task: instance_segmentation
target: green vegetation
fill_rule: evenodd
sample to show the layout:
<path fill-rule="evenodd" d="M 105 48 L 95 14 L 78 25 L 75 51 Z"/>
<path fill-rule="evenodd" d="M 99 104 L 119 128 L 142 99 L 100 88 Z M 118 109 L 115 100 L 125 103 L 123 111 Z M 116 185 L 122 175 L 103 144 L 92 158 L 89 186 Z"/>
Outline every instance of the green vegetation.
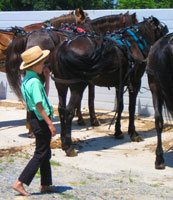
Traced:
<path fill-rule="evenodd" d="M 173 7 L 173 5 L 172 0 L 129 0 L 131 1 L 127 0 L 117 0 L 116 7 L 118 9 L 137 9 L 154 8 L 169 8 Z"/>
<path fill-rule="evenodd" d="M 40 178 L 41 177 L 40 170 L 41 169 L 39 169 L 36 174 L 35 177 L 36 178 Z"/>
<path fill-rule="evenodd" d="M 62 165 L 58 162 L 51 160 L 50 163 L 52 166 L 60 166 Z"/>
<path fill-rule="evenodd" d="M 173 8 L 173 1 L 171 0 L 119 0 L 115 0 L 117 1 L 111 0 L 60 0 L 48 0 L 50 1 L 44 0 L 14 0 L 1 0 L 0 3 L 0 11 L 13 11 L 44 10 L 74 10 L 75 8 L 92 9 L 124 9 L 155 8 Z"/>

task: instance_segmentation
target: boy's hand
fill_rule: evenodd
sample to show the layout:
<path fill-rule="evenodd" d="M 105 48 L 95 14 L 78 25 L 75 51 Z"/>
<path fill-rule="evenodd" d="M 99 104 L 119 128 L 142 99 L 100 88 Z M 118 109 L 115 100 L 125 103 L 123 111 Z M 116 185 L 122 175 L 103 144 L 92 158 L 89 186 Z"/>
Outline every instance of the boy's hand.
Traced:
<path fill-rule="evenodd" d="M 49 128 L 51 132 L 52 137 L 54 137 L 56 134 L 56 129 L 52 123 L 50 126 L 49 124 Z"/>

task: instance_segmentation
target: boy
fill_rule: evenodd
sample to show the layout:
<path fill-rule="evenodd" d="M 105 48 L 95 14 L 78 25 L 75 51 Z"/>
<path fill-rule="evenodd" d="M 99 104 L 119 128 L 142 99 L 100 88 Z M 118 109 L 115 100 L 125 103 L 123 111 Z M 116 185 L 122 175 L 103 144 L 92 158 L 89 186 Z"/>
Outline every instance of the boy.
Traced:
<path fill-rule="evenodd" d="M 48 93 L 48 84 L 46 84 L 45 90 L 42 83 L 40 80 L 38 75 L 43 72 L 43 67 L 44 63 L 48 56 L 50 52 L 49 50 L 43 50 L 38 46 L 34 46 L 21 54 L 22 59 L 23 61 L 20 67 L 21 70 L 26 70 L 26 74 L 22 82 L 21 90 L 24 99 L 27 105 L 27 110 L 31 113 L 31 117 L 30 122 L 31 128 L 34 133 L 36 140 L 36 145 L 34 154 L 32 158 L 24 169 L 19 178 L 13 185 L 13 189 L 26 196 L 30 196 L 30 194 L 24 189 L 23 184 L 29 185 L 40 167 L 41 178 L 41 182 L 40 191 L 43 192 L 53 192 L 54 190 L 50 186 L 52 183 L 52 179 L 50 161 L 51 155 L 50 142 L 52 137 L 56 135 L 56 130 L 51 121 L 50 117 L 53 116 L 53 109 L 47 97 L 46 92 Z M 46 77 L 46 81 L 50 81 L 47 75 Z"/>

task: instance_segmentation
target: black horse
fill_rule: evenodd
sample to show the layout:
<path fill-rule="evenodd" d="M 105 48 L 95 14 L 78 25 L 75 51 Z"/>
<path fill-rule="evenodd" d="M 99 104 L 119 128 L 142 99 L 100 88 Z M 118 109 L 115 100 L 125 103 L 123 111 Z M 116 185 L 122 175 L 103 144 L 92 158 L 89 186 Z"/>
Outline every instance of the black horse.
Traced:
<path fill-rule="evenodd" d="M 74 156 L 76 153 L 73 147 L 71 137 L 71 123 L 74 116 L 74 111 L 79 101 L 81 101 L 83 92 L 88 83 L 95 85 L 107 87 L 115 87 L 119 89 L 118 95 L 119 99 L 118 108 L 119 106 L 119 112 L 122 112 L 123 106 L 123 90 L 124 86 L 127 86 L 129 90 L 129 124 L 128 133 L 132 141 L 140 141 L 141 139 L 135 130 L 134 119 L 136 99 L 141 83 L 141 78 L 145 70 L 146 64 L 143 60 L 147 57 L 150 48 L 158 39 L 164 35 L 167 30 L 167 27 L 162 25 L 156 17 L 150 17 L 142 22 L 107 36 L 103 38 L 93 36 L 88 34 L 75 37 L 68 40 L 57 46 L 52 55 L 52 59 L 53 73 L 56 79 L 62 79 L 65 88 L 67 83 L 71 91 L 71 96 L 68 104 L 66 107 L 66 93 L 62 85 L 56 84 L 59 96 L 59 114 L 61 122 L 61 133 L 62 147 L 68 156 Z M 115 129 L 115 136 L 117 137 L 121 135 L 120 124 L 119 120 L 116 125 L 118 124 Z"/>
<path fill-rule="evenodd" d="M 117 15 L 110 15 L 101 17 L 91 20 L 89 18 L 85 20 L 85 24 L 79 25 L 81 27 L 87 32 L 92 34 L 101 35 L 105 36 L 108 32 L 112 32 L 121 28 L 124 28 L 130 25 L 138 23 L 136 16 L 136 13 L 134 13 L 130 15 L 128 11 L 127 12 L 123 14 L 121 13 Z M 99 121 L 96 116 L 95 112 L 94 103 L 95 93 L 95 89 L 94 85 L 90 84 L 88 84 L 88 105 L 89 109 L 90 119 L 91 126 L 98 126 L 100 125 Z M 77 123 L 78 121 L 78 125 L 85 125 L 85 122 L 82 116 L 81 111 L 81 101 L 80 103 L 77 107 L 76 111 L 78 118 Z M 119 116 L 117 117 L 121 119 L 121 115 L 117 115 Z"/>
<path fill-rule="evenodd" d="M 155 126 L 157 133 L 157 138 L 158 136 L 157 142 L 156 155 L 155 168 L 158 169 L 164 169 L 165 167 L 163 155 L 162 142 L 161 136 L 163 128 L 163 124 L 164 122 L 162 112 L 163 106 L 168 109 L 167 110 L 169 114 L 170 112 L 170 116 L 173 116 L 173 33 L 170 33 L 156 42 L 151 49 L 149 53 L 148 59 L 147 66 L 148 81 L 150 89 L 152 93 L 153 104 L 155 112 Z"/>

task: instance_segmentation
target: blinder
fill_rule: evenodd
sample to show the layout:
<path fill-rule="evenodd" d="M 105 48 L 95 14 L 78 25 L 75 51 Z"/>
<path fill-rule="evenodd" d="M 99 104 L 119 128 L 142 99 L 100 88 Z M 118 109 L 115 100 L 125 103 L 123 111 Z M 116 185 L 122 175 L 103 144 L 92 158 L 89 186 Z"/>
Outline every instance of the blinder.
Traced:
<path fill-rule="evenodd" d="M 162 35 L 162 36 L 166 35 L 169 31 L 169 30 L 166 24 L 162 23 L 159 23 L 161 24 L 157 27 L 159 28 Z"/>
<path fill-rule="evenodd" d="M 157 25 L 155 24 L 159 31 L 161 35 L 162 36 L 166 35 L 169 31 L 169 30 L 166 24 L 162 22 L 161 22 L 154 17 L 152 16 L 151 16 L 146 20 L 150 23 L 153 23 L 153 20 L 155 23 L 156 19 L 158 24 Z"/>

